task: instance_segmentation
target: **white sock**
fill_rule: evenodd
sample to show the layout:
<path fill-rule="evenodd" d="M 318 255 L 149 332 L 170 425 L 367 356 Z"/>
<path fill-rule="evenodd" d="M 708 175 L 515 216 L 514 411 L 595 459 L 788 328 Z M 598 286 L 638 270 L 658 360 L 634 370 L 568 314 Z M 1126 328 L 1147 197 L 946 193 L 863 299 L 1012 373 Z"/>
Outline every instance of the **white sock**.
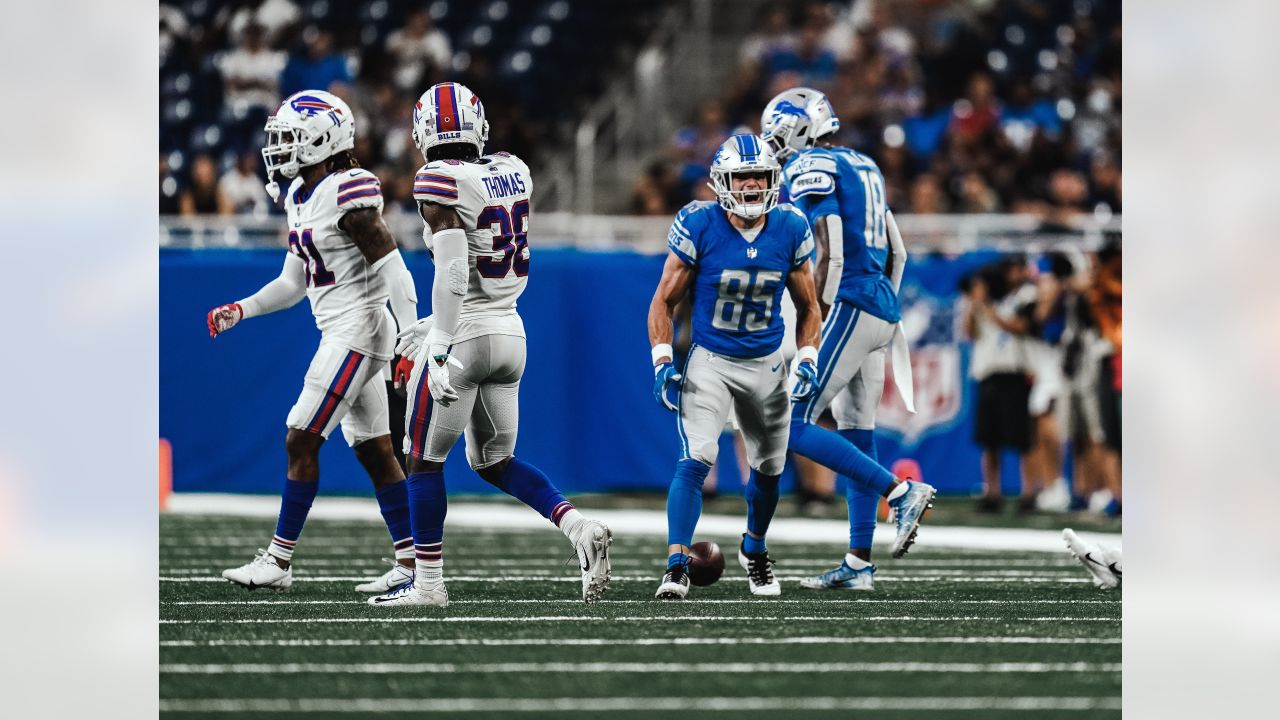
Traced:
<path fill-rule="evenodd" d="M 411 536 L 393 543 L 394 556 L 397 561 L 406 560 L 413 560 L 416 556 L 415 548 L 412 537 Z"/>
<path fill-rule="evenodd" d="M 573 541 L 575 531 L 581 522 L 585 521 L 585 517 L 575 509 L 570 509 L 561 516 L 559 527 L 565 536 Z"/>
<path fill-rule="evenodd" d="M 268 548 L 268 553 L 275 557 L 290 563 L 296 543 L 296 540 L 290 541 L 278 536 L 273 536 L 272 541 Z"/>
<path fill-rule="evenodd" d="M 886 498 L 891 503 L 906 493 L 908 489 L 909 484 L 906 480 L 902 482 L 898 483 Z"/>
<path fill-rule="evenodd" d="M 857 570 L 863 569 L 872 565 L 872 563 L 861 559 L 851 553 L 847 553 L 845 556 L 845 563 L 851 568 Z"/>
<path fill-rule="evenodd" d="M 442 580 L 443 560 L 429 561 L 417 560 L 414 572 L 414 586 L 420 588 L 425 588 L 430 585 L 438 584 Z"/>

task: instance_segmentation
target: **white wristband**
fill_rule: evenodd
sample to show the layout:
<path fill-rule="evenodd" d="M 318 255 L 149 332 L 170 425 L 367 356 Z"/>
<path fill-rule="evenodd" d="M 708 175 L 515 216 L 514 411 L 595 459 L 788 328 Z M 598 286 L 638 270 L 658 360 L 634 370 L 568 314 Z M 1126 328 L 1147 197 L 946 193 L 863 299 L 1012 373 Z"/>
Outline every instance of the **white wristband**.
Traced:
<path fill-rule="evenodd" d="M 795 359 L 796 363 L 808 361 L 813 363 L 816 365 L 818 357 L 818 350 L 813 346 L 805 346 L 798 349 Z"/>
<path fill-rule="evenodd" d="M 651 356 L 652 363 L 656 365 L 663 358 L 674 359 L 674 352 L 671 344 L 667 343 L 661 343 L 652 347 Z"/>

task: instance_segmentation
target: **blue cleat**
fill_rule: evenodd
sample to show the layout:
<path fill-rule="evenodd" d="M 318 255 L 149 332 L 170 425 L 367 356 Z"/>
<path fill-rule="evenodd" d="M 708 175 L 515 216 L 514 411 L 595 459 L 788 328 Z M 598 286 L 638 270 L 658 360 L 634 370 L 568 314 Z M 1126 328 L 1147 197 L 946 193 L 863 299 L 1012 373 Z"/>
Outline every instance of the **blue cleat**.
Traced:
<path fill-rule="evenodd" d="M 833 589 L 874 591 L 874 575 L 876 568 L 873 564 L 857 571 L 852 568 L 843 560 L 839 566 L 819 575 L 802 579 L 800 583 L 801 587 L 811 589 Z"/>
<path fill-rule="evenodd" d="M 896 513 L 896 535 L 892 546 L 891 557 L 899 558 L 905 555 L 915 540 L 921 519 L 926 511 L 930 508 L 937 491 L 934 487 L 920 482 L 908 481 L 908 489 L 906 493 L 889 503 Z"/>

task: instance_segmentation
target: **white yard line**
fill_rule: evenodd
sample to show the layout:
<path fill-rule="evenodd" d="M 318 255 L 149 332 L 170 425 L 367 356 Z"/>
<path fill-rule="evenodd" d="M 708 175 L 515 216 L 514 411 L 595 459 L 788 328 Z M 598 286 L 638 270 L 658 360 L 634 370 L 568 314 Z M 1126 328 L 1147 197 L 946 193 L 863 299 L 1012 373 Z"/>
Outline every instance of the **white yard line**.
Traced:
<path fill-rule="evenodd" d="M 988 550 L 1066 552 L 1059 531 L 1004 528 L 933 526 L 926 520 L 920 529 L 919 548 L 967 548 Z M 279 499 L 275 496 L 177 493 L 170 497 L 168 512 L 178 514 L 211 514 L 266 518 L 275 518 L 279 510 Z M 502 503 L 458 503 L 450 503 L 447 526 L 505 530 L 548 529 L 547 520 L 525 507 Z M 775 543 L 831 543 L 838 548 L 848 541 L 848 522 L 839 520 L 796 518 L 784 518 L 773 521 L 768 538 Z M 608 524 L 617 535 L 666 536 L 665 512 L 652 510 L 590 510 L 588 514 Z M 316 503 L 308 516 L 314 518 L 382 522 L 376 502 L 371 498 L 325 498 Z M 702 515 L 699 521 L 699 536 L 739 539 L 744 528 L 743 516 Z M 1118 548 L 1122 540 L 1119 534 L 1081 532 L 1080 536 Z M 877 528 L 874 541 L 888 545 L 893 539 L 893 527 L 882 523 Z"/>
<path fill-rule="evenodd" d="M 577 616 L 573 615 L 539 616 L 403 616 L 387 615 L 340 618 L 248 618 L 200 619 L 160 619 L 159 624 L 186 625 L 208 624 L 229 625 L 252 624 L 332 624 L 355 623 L 456 623 L 603 622 L 644 622 L 648 623 L 671 622 L 686 623 L 707 621 L 724 622 L 846 622 L 850 623 L 923 621 L 928 622 L 1003 621 L 1008 622 L 1095 622 L 1118 623 L 1122 619 L 1115 617 L 1083 617 L 1061 616 L 1009 618 L 1001 615 L 989 616 L 921 616 L 899 615 L 875 616 L 743 616 L 701 616 L 693 615 L 671 616 Z"/>
<path fill-rule="evenodd" d="M 1047 599 L 1001 600 L 990 599 L 966 600 L 858 598 L 834 598 L 816 592 L 809 598 L 700 599 L 696 601 L 698 605 L 709 604 L 795 604 L 814 605 L 887 603 L 895 605 L 908 604 L 985 604 L 998 605 L 1053 604 L 1078 605 L 1084 604 L 1119 605 L 1120 600 L 1068 599 Z M 347 600 L 226 600 L 160 601 L 162 606 L 193 606 L 288 605 L 340 605 L 361 604 L 364 596 L 356 595 Z M 483 604 L 566 604 L 581 605 L 583 601 L 575 599 L 459 599 L 450 601 L 450 605 Z M 656 601 L 652 599 L 602 599 L 595 604 L 640 604 L 653 605 Z"/>
<path fill-rule="evenodd" d="M 938 560 L 916 559 L 909 556 L 907 560 L 877 561 L 887 563 L 883 567 L 927 569 L 937 574 L 961 574 L 961 570 L 944 572 L 938 569 L 957 568 L 1033 568 L 1040 571 L 1067 570 L 1078 570 L 1080 566 L 1074 560 L 1052 561 L 1048 559 L 1032 561 L 998 559 L 977 561 L 971 560 Z M 490 557 L 478 558 L 468 553 L 459 552 L 448 557 L 453 563 L 461 565 L 482 564 L 485 568 L 493 567 L 558 570 L 577 566 L 573 562 L 551 557 L 533 557 L 521 559 Z M 161 574 L 181 574 L 189 570 L 207 570 L 212 566 L 243 564 L 245 556 L 204 555 L 197 559 L 183 559 L 179 561 L 162 561 Z M 374 555 L 366 548 L 341 557 L 311 558 L 305 551 L 294 561 L 299 567 L 346 568 L 367 563 L 376 564 L 373 560 Z M 826 569 L 838 564 L 832 557 L 814 558 L 799 558 L 781 553 L 779 559 L 788 567 L 811 567 L 815 569 Z M 614 569 L 664 569 L 666 559 L 656 557 L 648 561 L 635 559 L 612 559 Z M 1018 570 L 991 570 L 1001 573 L 1014 573 Z M 1032 575 L 1035 571 L 1022 571 Z"/>
<path fill-rule="evenodd" d="M 529 663 L 249 663 L 227 664 L 160 664 L 159 669 L 161 674 L 196 674 L 213 675 L 236 674 L 272 675 L 285 674 L 447 674 L 626 673 L 727 673 L 810 674 L 843 673 L 976 673 L 991 674 L 1014 673 L 1113 673 L 1121 671 L 1120 663 L 1071 662 L 1067 663 L 1010 662 L 1002 663 L 882 662 L 764 663 L 735 662 L 715 663 L 629 662 L 558 663 L 552 662 Z"/>
<path fill-rule="evenodd" d="M 389 697 L 367 698 L 257 699 L 161 699 L 159 709 L 163 712 L 309 712 L 368 714 L 373 712 L 440 713 L 586 712 L 595 714 L 625 711 L 667 712 L 704 711 L 795 711 L 799 710 L 886 711 L 988 710 L 1021 711 L 1059 710 L 1066 711 L 1119 710 L 1122 704 L 1119 697 L 923 697 L 831 696 L 817 697 L 689 697 L 668 695 L 655 697 L 471 698 L 407 698 Z"/>
<path fill-rule="evenodd" d="M 1016 636 L 955 637 L 867 636 L 859 637 L 800 636 L 787 638 L 693 637 L 653 638 L 530 638 L 524 639 L 502 638 L 481 639 L 467 638 L 445 638 L 339 639 L 223 639 L 201 640 L 161 640 L 159 646 L 179 648 L 202 647 L 381 647 L 415 646 L 436 647 L 549 647 L 572 646 L 691 646 L 916 644 L 1005 645 L 1121 645 L 1121 638 L 1063 638 Z"/>
<path fill-rule="evenodd" d="M 1087 583 L 1092 582 L 1082 573 L 1055 575 L 1045 575 L 1029 577 L 990 575 L 973 576 L 915 575 L 906 576 L 886 575 L 877 575 L 876 581 L 906 582 L 993 583 Z M 537 575 L 445 576 L 446 583 L 560 582 L 567 583 L 581 583 L 580 575 L 567 576 Z M 367 576 L 315 576 L 303 575 L 294 578 L 294 583 L 349 582 L 368 582 L 371 578 Z M 185 583 L 228 583 L 224 578 L 211 576 L 169 576 L 159 576 L 160 582 Z M 612 582 L 655 582 L 661 578 L 656 574 L 650 575 L 613 575 Z M 805 579 L 806 575 L 774 575 L 778 580 L 790 582 Z"/>

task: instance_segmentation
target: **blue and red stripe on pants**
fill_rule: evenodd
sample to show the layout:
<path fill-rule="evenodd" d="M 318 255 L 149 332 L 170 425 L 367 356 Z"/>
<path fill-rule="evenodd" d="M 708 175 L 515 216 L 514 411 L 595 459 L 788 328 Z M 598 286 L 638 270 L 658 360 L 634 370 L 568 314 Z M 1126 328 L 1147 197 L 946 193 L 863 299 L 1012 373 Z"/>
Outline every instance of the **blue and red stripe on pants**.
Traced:
<path fill-rule="evenodd" d="M 307 431 L 317 433 L 323 433 L 324 429 L 329 423 L 341 400 L 346 396 L 358 372 L 359 367 L 364 358 L 354 351 L 349 351 L 346 357 L 342 362 L 336 375 L 329 387 L 319 409 L 307 427 Z"/>

